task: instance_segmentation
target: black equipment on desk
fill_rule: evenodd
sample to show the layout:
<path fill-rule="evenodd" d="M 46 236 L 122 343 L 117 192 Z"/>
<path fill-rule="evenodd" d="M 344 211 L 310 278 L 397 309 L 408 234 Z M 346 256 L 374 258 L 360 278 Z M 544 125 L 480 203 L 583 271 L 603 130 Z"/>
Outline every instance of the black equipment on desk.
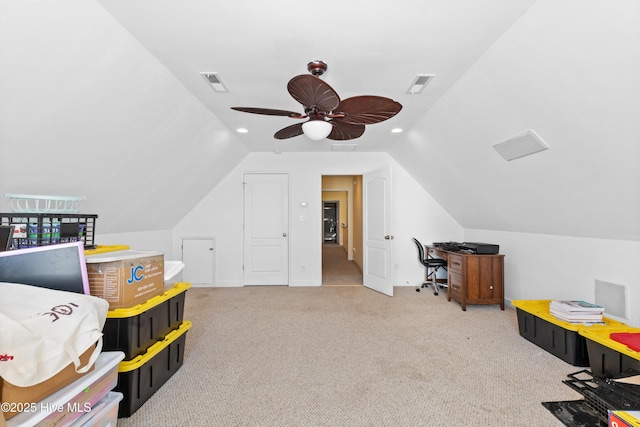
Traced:
<path fill-rule="evenodd" d="M 433 245 L 434 246 L 442 250 L 455 252 L 459 251 L 463 248 L 461 247 L 462 243 L 451 241 L 447 241 L 449 242 L 434 242 Z"/>
<path fill-rule="evenodd" d="M 499 245 L 486 243 L 474 242 L 462 242 L 460 250 L 464 251 L 468 251 L 475 254 L 481 254 L 494 255 L 499 253 Z"/>

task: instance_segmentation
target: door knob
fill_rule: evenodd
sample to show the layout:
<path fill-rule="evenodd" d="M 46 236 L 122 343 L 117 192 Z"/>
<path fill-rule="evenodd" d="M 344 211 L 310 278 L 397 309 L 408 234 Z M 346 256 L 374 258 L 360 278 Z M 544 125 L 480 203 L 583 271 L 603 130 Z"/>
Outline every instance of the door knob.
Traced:
<path fill-rule="evenodd" d="M 287 232 L 283 233 L 283 237 L 287 237 L 287 233 L 285 233 Z"/>
<path fill-rule="evenodd" d="M 387 240 L 393 240 L 394 238 L 394 236 L 392 235 L 386 235 L 384 238 Z"/>

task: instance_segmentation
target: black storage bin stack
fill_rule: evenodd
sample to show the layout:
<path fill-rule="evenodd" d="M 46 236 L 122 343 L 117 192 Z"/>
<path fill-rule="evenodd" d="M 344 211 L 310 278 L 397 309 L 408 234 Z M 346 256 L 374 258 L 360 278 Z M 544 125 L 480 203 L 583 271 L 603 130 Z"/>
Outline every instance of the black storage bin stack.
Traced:
<path fill-rule="evenodd" d="M 186 291 L 191 287 L 189 283 L 179 282 L 161 295 L 153 297 L 145 303 L 129 308 L 118 308 L 108 312 L 104 329 L 103 346 L 104 351 L 121 351 L 126 354 L 118 369 L 118 383 L 115 390 L 123 394 L 123 399 L 120 403 L 118 417 L 128 417 L 137 411 L 182 365 L 187 331 L 192 326 L 191 322 L 183 320 Z"/>

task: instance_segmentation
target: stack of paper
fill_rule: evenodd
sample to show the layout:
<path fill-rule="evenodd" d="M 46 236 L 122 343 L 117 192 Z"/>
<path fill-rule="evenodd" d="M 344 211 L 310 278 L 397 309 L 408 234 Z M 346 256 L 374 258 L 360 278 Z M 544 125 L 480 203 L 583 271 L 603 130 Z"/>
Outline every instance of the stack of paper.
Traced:
<path fill-rule="evenodd" d="M 573 323 L 599 323 L 603 322 L 602 317 L 605 309 L 601 306 L 583 301 L 558 301 L 554 300 L 550 302 L 549 310 L 551 314 L 560 320 Z"/>

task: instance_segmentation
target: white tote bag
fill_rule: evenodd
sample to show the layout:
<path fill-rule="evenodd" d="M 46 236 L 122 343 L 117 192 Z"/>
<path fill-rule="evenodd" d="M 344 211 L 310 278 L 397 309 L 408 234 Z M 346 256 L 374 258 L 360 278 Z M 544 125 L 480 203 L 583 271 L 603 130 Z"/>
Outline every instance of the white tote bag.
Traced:
<path fill-rule="evenodd" d="M 104 299 L 88 295 L 19 284 L 0 282 L 0 377 L 12 384 L 21 387 L 28 387 L 50 379 L 72 362 L 77 373 L 85 373 L 91 368 L 102 349 L 102 330 L 105 323 L 109 305 Z M 96 345 L 88 364 L 81 366 L 79 356 L 91 348 Z"/>

